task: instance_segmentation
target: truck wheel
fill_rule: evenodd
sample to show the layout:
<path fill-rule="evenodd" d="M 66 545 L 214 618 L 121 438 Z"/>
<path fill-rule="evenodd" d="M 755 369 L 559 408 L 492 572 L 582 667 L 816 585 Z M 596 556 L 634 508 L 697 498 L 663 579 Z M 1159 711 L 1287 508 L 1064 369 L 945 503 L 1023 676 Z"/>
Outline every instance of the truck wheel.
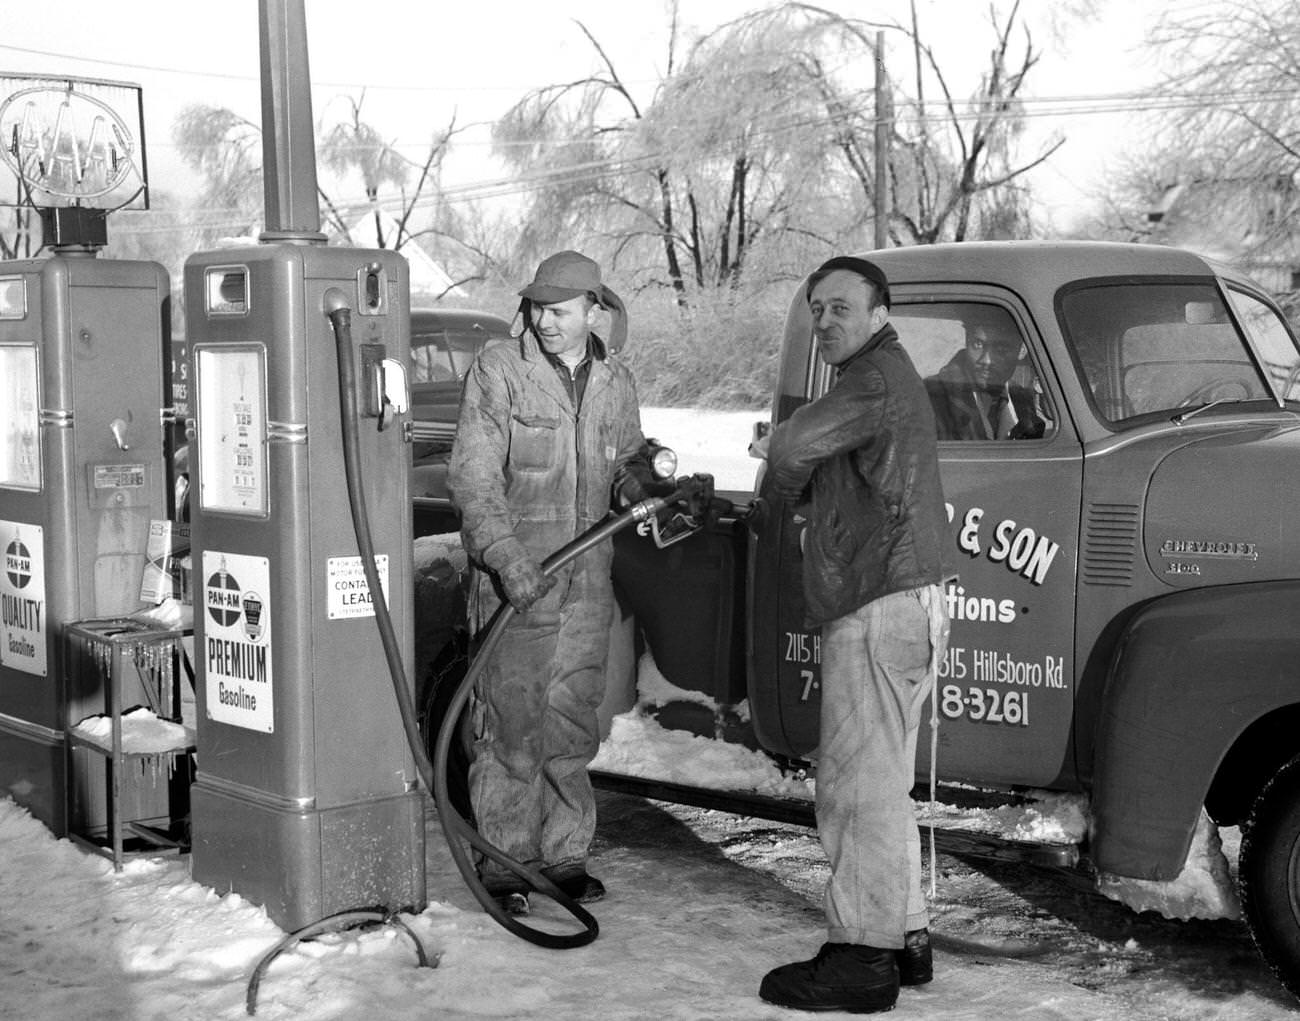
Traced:
<path fill-rule="evenodd" d="M 451 700 L 468 669 L 469 657 L 463 639 L 458 637 L 448 644 L 433 662 L 425 681 L 420 707 L 420 719 L 427 755 L 433 760 L 439 730 Z M 465 707 L 449 750 L 447 768 L 448 793 L 453 806 L 463 817 L 473 822 L 468 783 L 471 741 L 468 706 Z"/>
<path fill-rule="evenodd" d="M 1294 995 L 1300 998 L 1300 756 L 1286 764 L 1272 777 L 1255 800 L 1243 831 L 1239 862 L 1239 890 L 1244 914 L 1253 939 L 1263 958 L 1283 985 Z"/>

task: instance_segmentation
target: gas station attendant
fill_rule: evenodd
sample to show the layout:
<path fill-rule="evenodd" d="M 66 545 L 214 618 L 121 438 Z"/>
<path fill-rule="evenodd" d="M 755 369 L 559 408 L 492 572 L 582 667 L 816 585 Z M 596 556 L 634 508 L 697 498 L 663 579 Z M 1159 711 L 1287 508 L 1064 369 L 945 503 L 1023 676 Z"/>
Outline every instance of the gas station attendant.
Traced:
<path fill-rule="evenodd" d="M 485 667 L 471 703 L 474 740 L 468 787 L 479 833 L 516 860 L 535 867 L 581 904 L 604 897 L 604 884 L 587 873 L 587 851 L 595 829 L 595 801 L 586 769 L 600 744 L 596 711 L 603 697 L 606 658 L 614 604 L 611 577 L 612 546 L 608 539 L 549 576 L 540 569 L 544 558 L 605 518 L 611 507 L 640 501 L 650 476 L 631 371 L 616 357 L 626 336 L 626 312 L 618 296 L 602 283 L 598 264 L 575 251 L 562 251 L 545 259 L 521 294 L 522 333 L 512 342 L 493 343 L 481 352 L 466 379 L 447 482 L 462 521 L 462 538 L 471 564 L 470 627 L 480 633 L 504 598 L 519 612 L 510 622 L 495 657 Z M 509 913 L 528 913 L 528 887 L 513 873 L 487 858 L 477 865 L 485 887 Z M 592 332 L 601 308 L 610 311 L 612 323 L 608 342 Z"/>

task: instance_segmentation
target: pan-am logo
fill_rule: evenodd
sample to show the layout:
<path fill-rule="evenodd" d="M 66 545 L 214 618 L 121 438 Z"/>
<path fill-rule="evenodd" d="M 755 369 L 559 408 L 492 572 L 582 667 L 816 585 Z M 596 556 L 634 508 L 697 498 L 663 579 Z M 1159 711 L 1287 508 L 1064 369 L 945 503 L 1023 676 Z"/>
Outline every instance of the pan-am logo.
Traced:
<path fill-rule="evenodd" d="M 207 581 L 205 602 L 209 615 L 214 622 L 222 627 L 233 627 L 239 622 L 242 612 L 242 594 L 239 584 L 235 578 L 223 569 L 213 574 Z"/>
<path fill-rule="evenodd" d="M 27 586 L 31 580 L 32 565 L 30 552 L 27 548 L 19 539 L 15 538 L 6 549 L 5 556 L 5 571 L 11 585 L 16 589 L 21 589 Z"/>

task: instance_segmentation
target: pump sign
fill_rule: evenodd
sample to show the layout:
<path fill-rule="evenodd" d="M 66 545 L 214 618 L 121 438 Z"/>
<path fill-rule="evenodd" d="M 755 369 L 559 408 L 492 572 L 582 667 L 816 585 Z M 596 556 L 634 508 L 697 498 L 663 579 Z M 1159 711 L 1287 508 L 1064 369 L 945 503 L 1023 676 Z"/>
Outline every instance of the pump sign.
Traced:
<path fill-rule="evenodd" d="M 0 638 L 4 639 L 0 652 L 0 663 L 17 670 L 39 676 L 47 675 L 46 632 L 46 608 L 44 566 L 43 529 L 37 526 L 10 521 L 0 521 L 0 542 L 4 549 L 3 572 L 0 576 Z"/>
<path fill-rule="evenodd" d="M 372 599 L 360 556 L 356 556 L 329 557 L 327 567 L 327 590 L 328 620 L 375 616 Z M 387 606 L 388 576 L 388 558 L 386 554 L 377 554 L 374 559 Z"/>
<path fill-rule="evenodd" d="M 269 561 L 263 557 L 213 551 L 203 551 L 203 600 L 205 626 L 203 655 L 206 663 L 206 706 L 208 716 L 215 721 L 267 733 L 274 732 L 272 658 L 272 621 L 270 595 Z"/>

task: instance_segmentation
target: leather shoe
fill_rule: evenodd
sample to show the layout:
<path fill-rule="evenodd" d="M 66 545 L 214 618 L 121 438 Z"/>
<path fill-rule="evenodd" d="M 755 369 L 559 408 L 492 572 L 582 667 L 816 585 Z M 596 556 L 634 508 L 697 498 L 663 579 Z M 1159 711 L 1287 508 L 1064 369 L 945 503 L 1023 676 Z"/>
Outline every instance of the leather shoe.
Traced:
<path fill-rule="evenodd" d="M 905 933 L 905 946 L 895 952 L 897 961 L 900 984 L 904 986 L 915 986 L 925 984 L 933 980 L 933 968 L 932 953 L 928 929 L 922 928 Z"/>
<path fill-rule="evenodd" d="M 559 887 L 561 891 L 578 903 L 592 903 L 603 899 L 606 893 L 606 889 L 600 880 L 591 876 L 583 869 L 576 870 L 557 871 L 543 870 L 543 874 Z"/>
<path fill-rule="evenodd" d="M 529 914 L 530 908 L 527 894 L 518 892 L 510 892 L 493 898 L 503 911 L 512 916 L 525 916 Z"/>
<path fill-rule="evenodd" d="M 528 898 L 529 887 L 518 879 L 510 877 L 502 879 L 498 878 L 484 882 L 484 887 L 499 907 L 508 914 L 514 916 L 523 916 L 528 914 L 530 909 Z"/>
<path fill-rule="evenodd" d="M 762 981 L 759 993 L 763 1000 L 783 1007 L 813 1011 L 839 1011 L 864 1014 L 888 1011 L 895 1006 L 899 990 L 899 977 L 895 950 L 843 943 L 825 943 L 812 960 L 783 965 L 769 972 Z"/>

